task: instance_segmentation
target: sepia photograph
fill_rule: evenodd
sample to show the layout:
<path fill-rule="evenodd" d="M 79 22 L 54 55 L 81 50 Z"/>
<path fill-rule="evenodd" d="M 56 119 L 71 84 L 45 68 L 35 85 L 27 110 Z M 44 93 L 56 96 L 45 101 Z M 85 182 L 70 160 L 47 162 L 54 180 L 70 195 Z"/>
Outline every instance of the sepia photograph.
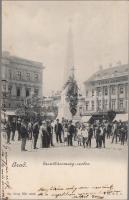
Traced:
<path fill-rule="evenodd" d="M 35 1 L 11 1 L 2 1 L 2 40 L 1 75 L 1 168 L 1 200 L 56 200 L 54 199 L 72 200 L 84 199 L 89 200 L 128 200 L 127 184 L 128 156 L 128 75 L 129 71 L 128 54 L 128 1 Z"/>

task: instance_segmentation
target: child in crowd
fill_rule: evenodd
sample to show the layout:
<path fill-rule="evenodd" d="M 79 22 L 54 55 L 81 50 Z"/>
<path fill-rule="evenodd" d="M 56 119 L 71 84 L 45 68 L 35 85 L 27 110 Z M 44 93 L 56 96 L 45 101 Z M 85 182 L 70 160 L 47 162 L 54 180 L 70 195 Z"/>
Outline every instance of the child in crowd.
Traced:
<path fill-rule="evenodd" d="M 67 146 L 68 140 L 68 129 L 65 125 L 64 132 L 64 146 Z"/>
<path fill-rule="evenodd" d="M 82 138 L 81 127 L 79 127 L 77 131 L 77 136 L 78 146 L 81 146 L 82 144 Z"/>
<path fill-rule="evenodd" d="M 86 126 L 83 126 L 81 131 L 83 143 L 83 147 L 85 148 L 87 143 L 88 137 L 88 130 L 84 127 Z"/>

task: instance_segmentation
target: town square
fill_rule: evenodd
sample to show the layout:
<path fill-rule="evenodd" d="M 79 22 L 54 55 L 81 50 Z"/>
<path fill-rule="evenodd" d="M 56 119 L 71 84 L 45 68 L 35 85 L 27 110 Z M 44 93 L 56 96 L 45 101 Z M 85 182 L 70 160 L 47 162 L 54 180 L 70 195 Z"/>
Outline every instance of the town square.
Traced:
<path fill-rule="evenodd" d="M 3 200 L 18 199 L 18 193 L 20 198 L 37 199 L 59 199 L 102 199 L 106 200 L 113 199 L 123 200 L 127 199 L 128 134 L 128 78 L 129 68 L 127 47 L 128 49 L 127 19 L 128 17 L 127 6 L 125 2 L 117 2 L 115 5 L 110 2 L 67 2 L 63 1 L 59 2 L 36 1 L 18 2 L 10 1 L 12 2 L 3 2 L 2 7 L 2 31 L 3 39 L 1 64 L 1 147 L 3 159 L 3 168 L 6 166 L 5 172 L 6 182 L 3 181 Z M 97 193 L 92 191 L 93 188 L 102 189 Z M 68 188 L 72 188 L 71 192 L 67 192 Z M 28 191 L 33 194 L 30 198 Z M 42 185 L 50 189 L 43 189 Z M 82 193 L 82 188 L 87 190 Z M 57 187 L 54 194 L 52 192 Z M 48 190 L 52 191 L 48 194 Z M 85 192 L 89 189 L 89 193 Z"/>

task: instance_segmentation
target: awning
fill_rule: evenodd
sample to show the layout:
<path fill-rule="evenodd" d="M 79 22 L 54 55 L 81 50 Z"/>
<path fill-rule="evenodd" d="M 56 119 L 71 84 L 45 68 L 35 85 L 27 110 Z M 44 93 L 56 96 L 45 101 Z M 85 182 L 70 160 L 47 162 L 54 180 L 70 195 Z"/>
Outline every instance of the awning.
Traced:
<path fill-rule="evenodd" d="M 16 116 L 15 111 L 4 111 L 6 112 L 2 111 L 1 110 L 1 114 L 9 116 L 15 116 L 15 114 Z"/>
<path fill-rule="evenodd" d="M 52 112 L 48 112 L 46 115 L 46 116 L 51 117 L 55 117 L 55 114 Z"/>
<path fill-rule="evenodd" d="M 91 116 L 92 115 L 88 116 L 82 116 L 82 120 L 81 118 L 82 122 L 88 122 L 90 120 Z"/>
<path fill-rule="evenodd" d="M 116 114 L 116 116 L 113 121 L 120 121 L 124 122 L 128 121 L 128 114 Z"/>
<path fill-rule="evenodd" d="M 15 114 L 16 116 L 15 111 L 4 111 L 6 112 L 2 111 L 1 112 L 1 118 L 4 119 L 6 118 L 7 120 L 8 116 L 15 116 Z"/>
<path fill-rule="evenodd" d="M 6 115 L 11 116 L 15 116 L 15 114 L 16 116 L 15 111 L 6 111 L 6 113 L 5 111 Z"/>

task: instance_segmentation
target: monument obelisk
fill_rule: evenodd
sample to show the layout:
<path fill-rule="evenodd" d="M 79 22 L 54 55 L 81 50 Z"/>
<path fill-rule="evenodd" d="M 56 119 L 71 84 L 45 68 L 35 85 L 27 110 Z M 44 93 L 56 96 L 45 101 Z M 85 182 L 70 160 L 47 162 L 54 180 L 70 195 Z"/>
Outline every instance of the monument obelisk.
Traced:
<path fill-rule="evenodd" d="M 71 23 L 68 31 L 68 37 L 67 46 L 66 59 L 66 63 L 64 71 L 64 83 L 65 85 L 68 80 L 69 78 L 70 77 L 74 76 L 74 52 L 73 48 L 74 50 L 73 43 L 73 35 Z"/>
<path fill-rule="evenodd" d="M 58 110 L 58 114 L 57 118 L 61 120 L 63 118 L 68 119 L 66 120 L 70 120 L 72 119 L 72 115 L 69 109 L 69 102 L 67 100 L 67 92 L 68 88 L 67 83 L 71 77 L 74 77 L 74 61 L 73 44 L 73 36 L 72 29 L 71 25 L 70 25 L 68 33 L 68 38 L 67 51 L 66 62 L 67 60 L 66 65 L 64 71 L 64 80 L 63 87 L 61 95 L 61 99 Z"/>

